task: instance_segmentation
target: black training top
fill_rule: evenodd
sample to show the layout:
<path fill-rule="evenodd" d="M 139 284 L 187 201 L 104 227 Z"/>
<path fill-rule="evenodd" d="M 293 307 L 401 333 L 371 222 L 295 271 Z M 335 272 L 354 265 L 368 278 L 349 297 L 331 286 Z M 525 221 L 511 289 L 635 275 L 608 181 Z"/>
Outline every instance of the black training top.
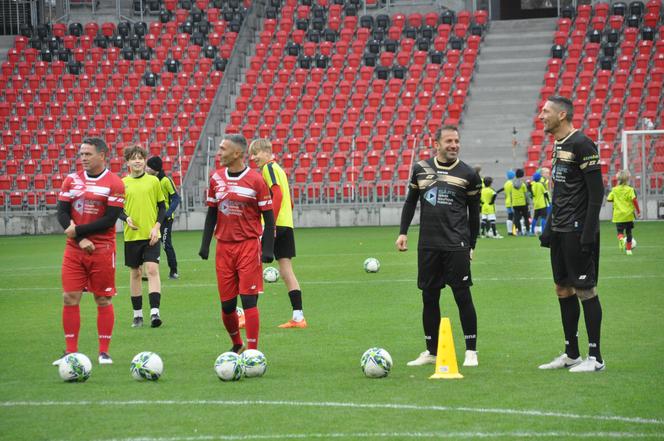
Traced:
<path fill-rule="evenodd" d="M 589 203 L 588 190 L 584 175 L 592 171 L 600 170 L 600 164 L 598 151 L 594 142 L 580 131 L 575 130 L 564 139 L 555 142 L 552 157 L 552 173 L 553 189 L 551 230 L 561 232 L 582 231 Z"/>
<path fill-rule="evenodd" d="M 458 159 L 447 166 L 438 162 L 436 157 L 418 162 L 414 167 L 409 186 L 409 197 L 413 193 L 419 197 L 420 205 L 420 230 L 418 248 L 423 249 L 438 249 L 448 251 L 467 249 L 473 245 L 477 234 L 471 235 L 468 210 L 470 206 L 478 208 L 481 188 L 481 179 L 474 169 Z"/>

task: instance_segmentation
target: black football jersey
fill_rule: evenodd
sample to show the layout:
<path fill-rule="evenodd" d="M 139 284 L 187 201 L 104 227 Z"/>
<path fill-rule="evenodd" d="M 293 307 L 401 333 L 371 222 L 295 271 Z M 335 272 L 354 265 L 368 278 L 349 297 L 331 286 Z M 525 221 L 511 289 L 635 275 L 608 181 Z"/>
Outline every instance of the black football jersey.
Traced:
<path fill-rule="evenodd" d="M 423 249 L 437 249 L 449 251 L 468 249 L 470 245 L 470 232 L 468 214 L 468 208 L 469 202 L 479 203 L 481 184 L 480 178 L 473 168 L 458 159 L 449 166 L 441 165 L 435 157 L 427 160 L 419 161 L 414 167 L 410 182 L 411 191 L 419 192 L 420 212 L 420 230 L 418 248 Z"/>
<path fill-rule="evenodd" d="M 552 175 L 553 189 L 551 230 L 562 232 L 582 231 L 588 205 L 588 190 L 583 175 L 591 171 L 600 170 L 600 160 L 597 147 L 593 141 L 580 131 L 574 131 L 564 139 L 555 142 L 552 154 Z"/>

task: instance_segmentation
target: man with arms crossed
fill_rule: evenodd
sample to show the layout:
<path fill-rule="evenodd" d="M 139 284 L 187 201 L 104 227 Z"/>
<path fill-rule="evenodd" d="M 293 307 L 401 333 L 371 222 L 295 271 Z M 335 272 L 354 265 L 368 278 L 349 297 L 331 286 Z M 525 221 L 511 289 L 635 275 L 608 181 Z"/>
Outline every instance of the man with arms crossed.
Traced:
<path fill-rule="evenodd" d="M 239 319 L 236 311 L 238 294 L 244 310 L 247 345 L 248 349 L 257 349 L 260 323 L 257 305 L 258 295 L 263 292 L 262 262 L 268 263 L 273 261 L 274 229 L 275 223 L 269 189 L 260 174 L 245 165 L 244 158 L 247 148 L 247 141 L 242 135 L 230 134 L 223 137 L 217 153 L 222 167 L 214 172 L 210 178 L 207 200 L 208 208 L 199 255 L 202 259 L 207 260 L 213 232 L 217 240 L 215 261 L 218 289 L 222 309 L 221 318 L 234 346 L 229 350 L 240 354 L 245 348 L 239 329 Z M 264 229 L 261 225 L 261 214 L 264 221 Z"/>
<path fill-rule="evenodd" d="M 106 168 L 106 160 L 110 150 L 101 138 L 85 138 L 78 153 L 84 170 L 68 175 L 64 181 L 58 197 L 57 217 L 64 230 L 67 240 L 62 265 L 63 305 L 62 318 L 66 345 L 65 354 L 78 351 L 78 341 L 80 326 L 80 301 L 84 290 L 93 293 L 97 307 L 97 324 L 99 344 L 99 356 L 98 360 L 100 364 L 112 364 L 112 360 L 108 352 L 114 324 L 114 310 L 111 298 L 116 295 L 115 280 L 115 267 L 116 245 L 115 224 L 122 211 L 124 203 L 124 186 L 122 180 Z M 61 358 L 52 363 L 58 366 Z"/>
<path fill-rule="evenodd" d="M 603 370 L 605 366 L 600 350 L 600 338 L 602 311 L 596 288 L 597 284 L 599 263 L 599 215 L 604 193 L 598 150 L 593 141 L 572 126 L 573 104 L 567 97 L 551 96 L 545 103 L 538 118 L 544 123 L 544 130 L 555 138 L 552 169 L 553 192 L 552 201 L 552 210 L 540 239 L 542 247 L 549 247 L 555 288 L 560 306 L 565 342 L 565 352 L 550 362 L 539 366 L 540 369 L 553 369 L 570 368 L 569 372 L 594 372 Z M 579 351 L 577 333 L 580 314 L 579 299 L 583 307 L 585 322 L 588 335 L 589 355 L 587 359 L 582 359 Z"/>
<path fill-rule="evenodd" d="M 278 326 L 282 328 L 307 328 L 307 323 L 303 315 L 302 304 L 302 295 L 300 287 L 292 266 L 292 258 L 296 256 L 293 223 L 293 209 L 287 176 L 283 169 L 275 162 L 270 141 L 266 139 L 257 139 L 252 142 L 249 148 L 250 157 L 262 171 L 262 175 L 270 191 L 273 203 L 273 210 L 276 221 L 276 234 L 274 246 L 274 254 L 279 266 L 279 271 L 287 288 L 293 312 L 291 320 Z"/>
<path fill-rule="evenodd" d="M 438 337 L 441 315 L 439 302 L 441 290 L 448 284 L 451 288 L 458 307 L 466 344 L 464 366 L 478 366 L 476 349 L 477 329 L 477 318 L 470 290 L 472 283 L 470 265 L 479 230 L 480 192 L 482 184 L 479 175 L 468 165 L 458 159 L 460 144 L 458 129 L 454 126 L 445 125 L 436 131 L 434 145 L 437 151 L 436 157 L 418 162 L 413 169 L 408 192 L 401 219 L 400 233 L 395 244 L 399 252 L 408 250 L 407 233 L 419 199 L 420 205 L 420 230 L 418 246 L 418 288 L 422 290 L 423 308 L 422 316 L 427 350 L 423 352 L 414 360 L 408 362 L 409 367 L 435 363 L 438 346 Z"/>

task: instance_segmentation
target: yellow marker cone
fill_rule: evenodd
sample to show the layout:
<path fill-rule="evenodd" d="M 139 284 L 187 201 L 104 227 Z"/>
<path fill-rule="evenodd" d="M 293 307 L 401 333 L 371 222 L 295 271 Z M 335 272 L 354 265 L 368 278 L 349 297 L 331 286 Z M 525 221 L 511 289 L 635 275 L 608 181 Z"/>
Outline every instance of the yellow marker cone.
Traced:
<path fill-rule="evenodd" d="M 464 377 L 459 373 L 458 368 L 450 320 L 446 317 L 442 317 L 440 325 L 437 354 L 436 358 L 435 371 L 433 375 L 428 378 L 432 379 L 460 379 Z"/>

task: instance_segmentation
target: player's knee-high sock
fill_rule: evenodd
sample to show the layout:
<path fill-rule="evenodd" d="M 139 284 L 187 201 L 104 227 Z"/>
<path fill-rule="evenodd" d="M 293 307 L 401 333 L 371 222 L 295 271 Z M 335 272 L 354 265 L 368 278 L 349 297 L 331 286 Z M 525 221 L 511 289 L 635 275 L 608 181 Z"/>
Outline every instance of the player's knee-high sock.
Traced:
<path fill-rule="evenodd" d="M 232 341 L 233 345 L 242 345 L 243 343 L 239 329 L 239 319 L 236 311 L 237 301 L 237 297 L 231 300 L 222 302 L 222 310 L 221 315 L 222 321 Z"/>
<path fill-rule="evenodd" d="M 589 355 L 596 357 L 597 361 L 602 362 L 602 359 L 600 349 L 600 336 L 601 332 L 602 310 L 598 295 L 582 302 L 586 327 L 588 335 L 589 347 Z"/>
<path fill-rule="evenodd" d="M 108 352 L 111 340 L 115 317 L 113 304 L 109 304 L 105 306 L 98 306 L 97 324 L 99 344 L 99 352 Z"/>
<path fill-rule="evenodd" d="M 453 288 L 454 298 L 459 310 L 459 314 L 466 345 L 466 350 L 476 350 L 477 332 L 477 317 L 469 287 L 464 287 L 462 288 Z"/>
<path fill-rule="evenodd" d="M 508 235 L 513 233 L 513 214 L 512 212 L 508 212 L 508 217 L 506 221 L 507 235 L 508 233 Z"/>
<path fill-rule="evenodd" d="M 493 221 L 490 221 L 491 230 L 494 236 L 497 236 L 496 224 L 495 220 L 491 220 Z"/>
<path fill-rule="evenodd" d="M 303 320 L 302 303 L 302 295 L 301 290 L 297 289 L 298 290 L 292 290 L 288 292 L 289 297 L 293 312 L 293 320 Z"/>
<path fill-rule="evenodd" d="M 132 304 L 133 312 L 134 317 L 143 317 L 142 308 L 142 296 L 131 296 L 131 300 Z"/>
<path fill-rule="evenodd" d="M 151 309 L 151 314 L 159 313 L 161 295 L 160 292 L 150 292 L 149 295 L 149 301 Z"/>
<path fill-rule="evenodd" d="M 66 348 L 66 352 L 70 353 L 78 351 L 78 339 L 80 328 L 80 309 L 79 305 L 64 305 L 62 315 L 63 327 L 65 336 Z"/>
<path fill-rule="evenodd" d="M 259 311 L 257 307 L 252 307 L 244 310 L 245 318 L 245 325 L 247 344 L 248 349 L 257 349 L 258 345 L 258 339 L 259 335 L 260 325 Z"/>
<path fill-rule="evenodd" d="M 481 235 L 485 235 L 487 231 L 487 221 L 484 219 L 482 219 L 481 222 Z"/>
<path fill-rule="evenodd" d="M 423 305 L 422 318 L 426 344 L 428 352 L 433 355 L 437 354 L 438 337 L 440 321 L 441 317 L 439 301 L 440 297 L 440 290 L 422 290 Z"/>
<path fill-rule="evenodd" d="M 562 322 L 565 340 L 565 353 L 571 358 L 579 358 L 578 335 L 578 323 L 580 315 L 580 310 L 578 298 L 575 295 L 570 297 L 559 298 Z"/>

